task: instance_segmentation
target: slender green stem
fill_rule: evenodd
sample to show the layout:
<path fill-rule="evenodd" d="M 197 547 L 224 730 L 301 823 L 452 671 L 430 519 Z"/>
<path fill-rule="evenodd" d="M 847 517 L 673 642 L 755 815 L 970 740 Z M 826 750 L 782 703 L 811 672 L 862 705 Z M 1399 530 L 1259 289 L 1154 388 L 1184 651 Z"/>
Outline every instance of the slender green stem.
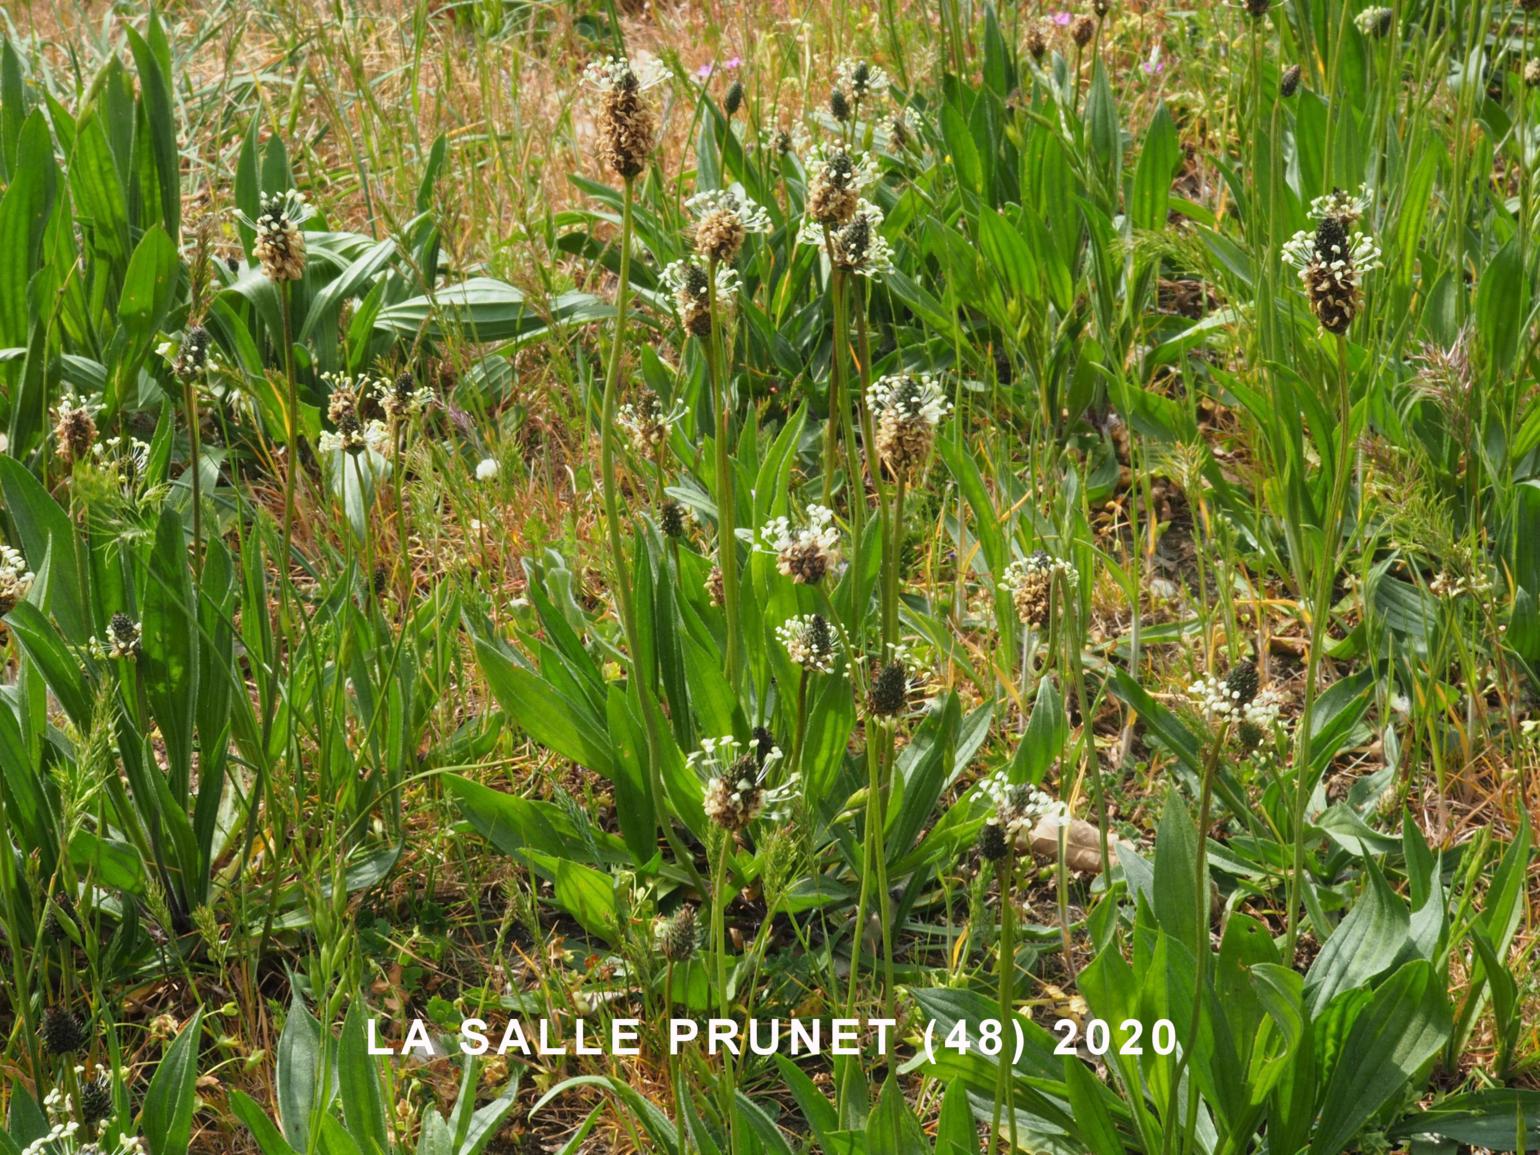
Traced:
<path fill-rule="evenodd" d="M 723 603 L 726 631 L 725 667 L 729 685 L 736 691 L 739 685 L 740 659 L 739 594 L 735 526 L 735 505 L 730 434 L 731 430 L 731 388 L 723 355 L 723 341 L 720 333 L 716 289 L 716 262 L 713 258 L 707 271 L 710 324 L 708 343 L 708 363 L 713 384 L 717 423 L 715 447 L 718 529 L 718 559 L 723 581 Z"/>
<path fill-rule="evenodd" d="M 190 465 L 190 489 L 192 513 L 193 550 L 194 571 L 202 576 L 203 538 L 201 488 L 201 433 L 196 391 L 193 379 L 189 376 L 183 382 L 184 409 L 188 426 Z"/>
<path fill-rule="evenodd" d="M 998 992 L 1002 1050 L 998 1061 L 993 1124 L 991 1130 L 992 1142 L 998 1143 L 1001 1132 L 1002 1110 L 1008 1123 L 1009 1151 L 1018 1150 L 1012 1066 L 1010 1062 L 1011 1046 L 1008 1042 L 1008 1025 L 1012 1023 L 1014 1014 L 1015 945 L 1014 940 L 1014 884 L 1016 872 L 1015 853 L 1008 840 L 1006 853 L 996 866 L 1001 908 L 1001 932 L 998 947 Z"/>
<path fill-rule="evenodd" d="M 1337 335 L 1337 414 L 1339 441 L 1328 504 L 1323 524 L 1310 605 L 1310 628 L 1303 705 L 1297 728 L 1293 762 L 1295 794 L 1293 801 L 1293 855 L 1288 893 L 1284 959 L 1292 959 L 1298 935 L 1298 920 L 1305 865 L 1305 818 L 1314 781 L 1312 769 L 1312 715 L 1318 691 L 1318 673 L 1329 620 L 1331 596 L 1336 572 L 1352 448 L 1351 405 L 1345 335 Z"/>
<path fill-rule="evenodd" d="M 830 384 L 828 392 L 828 411 L 826 420 L 822 486 L 822 504 L 833 509 L 833 489 L 839 455 L 839 442 L 840 428 L 845 403 L 844 356 L 845 333 L 844 282 L 841 270 L 836 265 L 831 271 L 830 290 L 833 320 L 830 361 Z"/>
<path fill-rule="evenodd" d="M 726 919 L 728 859 L 731 853 L 732 837 L 728 832 L 719 830 L 715 834 L 719 847 L 714 865 L 712 891 L 714 952 L 716 967 L 718 1016 L 723 1019 L 730 1019 L 731 1005 L 728 988 Z M 720 1081 L 723 1121 L 728 1131 L 730 1149 L 735 1153 L 738 1149 L 738 1132 L 735 1105 L 735 1074 L 730 1055 L 724 1050 L 722 1076 Z"/>
<path fill-rule="evenodd" d="M 805 743 L 807 724 L 807 709 L 809 689 L 809 680 L 806 668 L 801 668 L 799 672 L 793 742 L 788 774 L 793 779 L 801 773 L 802 754 Z"/>
<path fill-rule="evenodd" d="M 689 1155 L 689 1132 L 686 1107 L 686 1088 L 679 1057 L 671 1045 L 665 1044 L 669 1047 L 667 1061 L 670 1081 L 676 1105 L 676 1122 L 680 1155 Z M 674 1002 L 673 996 L 674 964 L 671 960 L 666 966 L 664 981 L 664 1005 L 662 1019 L 665 1024 L 672 1018 Z"/>
<path fill-rule="evenodd" d="M 293 356 L 292 327 L 290 313 L 292 283 L 285 281 L 279 284 L 281 330 L 286 386 L 285 421 L 286 455 L 282 548 L 279 559 L 280 589 L 287 590 L 290 583 L 285 579 L 291 563 L 292 532 L 295 515 L 296 483 L 299 467 L 299 404 L 298 387 Z"/>
<path fill-rule="evenodd" d="M 897 1011 L 893 945 L 892 902 L 888 880 L 885 839 L 888 790 L 896 748 L 895 725 L 883 725 L 875 793 L 875 829 L 869 832 L 878 889 L 878 905 L 883 953 L 884 1003 L 888 1019 L 897 1020 Z M 889 1078 L 893 1069 L 889 1066 Z"/>
<path fill-rule="evenodd" d="M 904 506 L 906 494 L 906 478 L 901 474 L 896 480 L 890 514 L 884 519 L 890 521 L 882 600 L 882 639 L 885 647 L 895 646 L 899 640 L 899 621 L 898 604 L 903 533 Z M 879 494 L 879 508 L 887 511 L 889 507 Z"/>
<path fill-rule="evenodd" d="M 634 179 L 626 179 L 624 187 L 615 329 L 607 366 L 603 398 L 600 437 L 601 474 L 606 523 L 615 575 L 616 599 L 631 663 L 631 674 L 640 698 L 647 749 L 647 773 L 651 797 L 657 801 L 657 821 L 679 865 L 691 875 L 698 887 L 702 885 L 691 854 L 681 844 L 668 818 L 661 769 L 662 749 L 649 671 L 642 669 L 640 644 L 620 516 L 615 458 L 619 381 L 628 312 L 633 221 Z"/>

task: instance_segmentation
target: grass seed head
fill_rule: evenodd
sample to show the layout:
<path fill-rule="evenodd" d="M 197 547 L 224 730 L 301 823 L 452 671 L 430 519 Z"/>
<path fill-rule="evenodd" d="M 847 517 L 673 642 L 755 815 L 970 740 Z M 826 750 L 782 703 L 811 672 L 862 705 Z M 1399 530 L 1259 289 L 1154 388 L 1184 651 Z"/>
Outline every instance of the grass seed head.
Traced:
<path fill-rule="evenodd" d="M 1302 71 L 1301 66 L 1296 63 L 1286 68 L 1280 79 L 1279 91 L 1281 96 L 1286 99 L 1294 96 L 1297 92 L 1301 83 Z"/>
<path fill-rule="evenodd" d="M 701 929 L 695 906 L 686 903 L 672 914 L 658 920 L 654 928 L 654 944 L 658 952 L 668 963 L 676 965 L 688 962 L 699 948 L 701 940 Z"/>

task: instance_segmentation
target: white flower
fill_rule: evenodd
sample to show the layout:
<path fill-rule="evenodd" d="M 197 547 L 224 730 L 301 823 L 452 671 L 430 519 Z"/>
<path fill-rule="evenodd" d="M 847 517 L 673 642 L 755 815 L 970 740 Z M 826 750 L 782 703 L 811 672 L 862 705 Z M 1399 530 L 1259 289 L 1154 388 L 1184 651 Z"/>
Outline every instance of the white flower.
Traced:
<path fill-rule="evenodd" d="M 841 146 L 818 142 L 805 147 L 805 167 L 811 175 L 811 183 L 825 180 L 840 188 L 860 193 L 875 184 L 878 178 L 878 170 L 874 159 L 864 152 L 849 153 Z"/>
<path fill-rule="evenodd" d="M 930 374 L 897 374 L 883 376 L 869 386 L 867 396 L 873 412 L 880 415 L 892 411 L 899 419 L 922 421 L 934 429 L 952 408 L 936 377 Z"/>
<path fill-rule="evenodd" d="M 1361 34 L 1367 37 L 1375 38 L 1382 37 L 1390 31 L 1394 18 L 1394 10 L 1384 6 L 1369 6 L 1354 16 L 1354 22 Z"/>
<path fill-rule="evenodd" d="M 92 448 L 93 456 L 99 466 L 115 473 L 125 488 L 131 488 L 144 481 L 148 470 L 150 446 L 138 438 L 115 436 L 97 442 Z"/>
<path fill-rule="evenodd" d="M 1192 683 L 1187 690 L 1209 721 L 1230 719 L 1242 713 L 1241 695 L 1239 691 L 1227 685 L 1226 680 L 1212 676 L 1205 676 Z"/>
<path fill-rule="evenodd" d="M 1349 236 L 1346 251 L 1336 246 L 1329 252 L 1318 251 L 1318 230 L 1300 230 L 1283 245 L 1283 254 L 1286 260 L 1298 269 L 1302 281 L 1308 280 L 1312 269 L 1324 269 L 1353 277 L 1356 284 L 1366 274 L 1380 267 L 1381 250 L 1371 236 L 1355 232 Z"/>
<path fill-rule="evenodd" d="M 1056 580 L 1062 587 L 1073 586 L 1078 580 L 1078 574 L 1074 566 L 1066 560 L 1051 557 L 1044 550 L 1038 550 L 1025 559 L 1019 559 L 1009 564 L 1002 576 L 1001 589 L 1010 595 L 1020 622 L 1040 627 L 1047 622 L 1051 607 L 1051 596 Z"/>
<path fill-rule="evenodd" d="M 389 443 L 389 432 L 385 423 L 376 419 L 361 424 L 355 417 L 343 421 L 337 431 L 322 432 L 318 441 L 318 450 L 323 453 L 335 453 L 348 452 L 356 455 L 366 450 L 382 453 Z"/>
<path fill-rule="evenodd" d="M 1372 190 L 1364 183 L 1355 195 L 1336 188 L 1330 194 L 1314 198 L 1311 203 L 1309 214 L 1311 218 L 1319 221 L 1328 217 L 1334 217 L 1344 221 L 1348 227 L 1357 222 L 1367 210 L 1372 200 Z"/>
<path fill-rule="evenodd" d="M 841 148 L 819 145 L 809 151 L 807 162 L 806 214 L 810 221 L 823 226 L 838 226 L 850 221 L 856 213 L 862 194 L 876 179 L 876 169 L 871 159 L 859 153 L 853 155 Z M 817 243 L 822 245 L 822 237 L 819 233 Z"/>
<path fill-rule="evenodd" d="M 1278 723 L 1283 702 L 1282 695 L 1275 689 L 1270 687 L 1261 691 L 1243 707 L 1241 715 L 1244 722 L 1260 730 L 1269 731 Z"/>
<path fill-rule="evenodd" d="M 678 298 L 687 297 L 704 305 L 708 300 L 709 292 L 703 271 L 691 260 L 676 260 L 665 266 L 662 275 L 663 284 Z M 716 295 L 719 306 L 732 307 L 732 299 L 740 289 L 740 278 L 736 269 L 720 265 L 715 272 Z"/>
<path fill-rule="evenodd" d="M 388 419 L 398 421 L 419 416 L 433 404 L 435 399 L 432 389 L 425 386 L 417 386 L 410 373 L 401 373 L 394 382 L 377 381 L 373 386 L 375 398 Z"/>
<path fill-rule="evenodd" d="M 1456 575 L 1442 569 L 1429 583 L 1429 592 L 1442 599 L 1453 599 L 1471 596 L 1483 596 L 1490 592 L 1492 584 L 1490 580 L 1479 574 L 1471 576 Z"/>
<path fill-rule="evenodd" d="M 723 214 L 734 218 L 745 233 L 765 233 L 771 229 L 771 221 L 765 209 L 751 200 L 738 187 L 727 189 L 709 190 L 696 193 L 685 201 L 686 208 L 700 221 L 717 214 Z"/>
<path fill-rule="evenodd" d="M 883 69 L 866 61 L 847 58 L 837 64 L 835 86 L 858 109 L 870 97 L 886 92 L 890 86 L 889 77 Z"/>
<path fill-rule="evenodd" d="M 709 820 L 731 832 L 741 831 L 757 818 L 762 817 L 772 821 L 783 821 L 798 784 L 797 776 L 793 775 L 775 787 L 766 785 L 770 772 L 782 759 L 782 751 L 773 745 L 768 751 L 757 745 L 746 748 L 732 736 L 703 739 L 699 750 L 689 756 L 686 763 L 701 777 L 704 784 L 703 807 Z"/>
<path fill-rule="evenodd" d="M 649 457 L 668 441 L 672 428 L 684 416 L 686 409 L 680 402 L 666 409 L 661 400 L 650 390 L 645 390 L 635 403 L 628 402 L 620 407 L 616 416 L 617 424 L 625 430 L 636 452 Z"/>
<path fill-rule="evenodd" d="M 488 482 L 498 477 L 500 466 L 494 458 L 488 457 L 479 461 L 475 468 L 475 477 L 478 482 Z"/>
<path fill-rule="evenodd" d="M 792 662 L 802 667 L 824 673 L 832 673 L 838 652 L 838 640 L 834 630 L 822 615 L 810 614 L 790 618 L 776 629 L 777 637 L 785 647 Z"/>
<path fill-rule="evenodd" d="M 1067 825 L 1070 817 L 1066 804 L 1037 788 L 1024 784 L 1012 784 L 1002 769 L 980 783 L 980 791 L 994 803 L 994 813 L 986 820 L 1001 826 L 1009 841 L 1013 843 L 1021 836 L 1029 834 L 1041 820 L 1055 826 Z"/>
<path fill-rule="evenodd" d="M 665 267 L 661 276 L 664 286 L 669 289 L 682 324 L 687 331 L 700 337 L 710 333 L 712 286 L 705 270 L 695 260 L 676 260 Z M 737 271 L 731 265 L 718 263 L 715 274 L 715 305 L 724 325 L 729 323 L 735 311 L 740 283 Z"/>
<path fill-rule="evenodd" d="M 838 570 L 841 564 L 840 535 L 833 523 L 833 512 L 826 507 L 815 504 L 807 508 L 807 524 L 794 527 L 786 517 L 773 518 L 762 530 L 762 540 L 769 551 L 777 555 L 777 567 L 779 572 L 800 584 L 817 584 L 826 576 Z"/>
<path fill-rule="evenodd" d="M 812 217 L 805 219 L 799 230 L 798 242 L 823 248 L 834 265 L 868 277 L 884 274 L 892 269 L 891 248 L 880 230 L 884 217 L 881 209 L 870 201 L 860 200 L 847 222 L 829 228 Z"/>
<path fill-rule="evenodd" d="M 935 377 L 927 373 L 916 374 L 900 373 L 878 378 L 867 390 L 867 400 L 876 419 L 876 450 L 895 476 L 910 478 L 925 466 L 935 441 L 936 427 L 953 407 Z"/>
<path fill-rule="evenodd" d="M 33 583 L 35 575 L 27 568 L 25 560 L 20 552 L 9 546 L 0 545 L 0 614 L 7 613 L 25 598 Z"/>
<path fill-rule="evenodd" d="M 598 91 L 608 91 L 629 84 L 633 78 L 638 88 L 644 90 L 653 87 L 667 79 L 669 73 L 659 60 L 650 56 L 633 60 L 612 55 L 602 60 L 592 61 L 585 67 L 582 78 L 584 83 Z"/>
<path fill-rule="evenodd" d="M 99 660 L 136 660 L 142 649 L 142 624 L 122 613 L 114 613 L 110 620 L 104 637 L 92 637 L 89 641 L 89 649 L 93 657 Z"/>

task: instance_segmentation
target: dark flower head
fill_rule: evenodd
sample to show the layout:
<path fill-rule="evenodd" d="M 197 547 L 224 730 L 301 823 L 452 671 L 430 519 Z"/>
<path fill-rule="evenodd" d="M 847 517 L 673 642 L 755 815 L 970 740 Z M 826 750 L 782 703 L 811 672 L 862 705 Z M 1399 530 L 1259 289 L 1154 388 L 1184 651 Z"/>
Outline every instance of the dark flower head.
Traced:
<path fill-rule="evenodd" d="M 140 625 L 126 614 L 119 611 L 111 616 L 108 628 L 112 641 L 120 646 L 137 650 L 140 644 Z"/>
<path fill-rule="evenodd" d="M 1364 276 L 1378 266 L 1379 253 L 1371 238 L 1349 230 L 1365 199 L 1335 192 L 1312 203 L 1312 213 L 1320 217 L 1316 230 L 1297 233 L 1284 247 L 1285 256 L 1296 266 L 1312 310 L 1324 331 L 1339 335 L 1346 333 L 1359 310 L 1362 299 L 1361 287 Z"/>
<path fill-rule="evenodd" d="M 882 666 L 874 677 L 869 693 L 869 710 L 875 717 L 893 717 L 902 712 L 908 696 L 908 675 L 902 661 L 891 661 Z"/>
<path fill-rule="evenodd" d="M 207 364 L 208 351 L 211 339 L 208 331 L 203 325 L 193 324 L 187 328 L 173 366 L 173 371 L 178 378 L 185 380 L 196 376 L 203 371 Z"/>
<path fill-rule="evenodd" d="M 86 1026 L 75 1012 L 66 1007 L 54 1004 L 45 1010 L 39 1030 L 45 1051 L 53 1056 L 64 1056 L 83 1050 L 89 1042 L 90 1037 Z"/>
<path fill-rule="evenodd" d="M 725 114 L 730 118 L 736 114 L 742 106 L 744 98 L 744 89 L 741 81 L 735 80 L 729 87 L 725 95 L 723 105 Z"/>
<path fill-rule="evenodd" d="M 751 733 L 750 748 L 756 763 L 756 769 L 762 768 L 769 757 L 778 747 L 774 737 L 768 729 L 762 726 L 756 726 Z"/>
<path fill-rule="evenodd" d="M 659 508 L 659 525 L 662 532 L 666 537 L 674 539 L 684 537 L 686 530 L 686 513 L 684 508 L 678 501 L 671 498 L 665 498 Z"/>
<path fill-rule="evenodd" d="M 1259 688 L 1259 675 L 1255 664 L 1249 661 L 1243 661 L 1231 669 L 1224 683 L 1225 691 L 1238 708 L 1248 704 L 1255 698 Z"/>
<path fill-rule="evenodd" d="M 1005 832 L 1001 824 L 992 817 L 980 829 L 977 846 L 980 857 L 988 862 L 995 862 L 1005 857 L 1009 849 Z"/>
<path fill-rule="evenodd" d="M 788 656 L 798 666 L 824 673 L 832 672 L 837 654 L 837 639 L 828 621 L 819 613 L 790 618 L 777 629 L 777 637 L 786 648 Z"/>
<path fill-rule="evenodd" d="M 1047 50 L 1047 41 L 1043 30 L 1040 24 L 1035 23 L 1029 28 L 1026 38 L 1026 48 L 1035 61 L 1041 62 L 1046 54 Z"/>
<path fill-rule="evenodd" d="M 80 1107 L 82 1121 L 87 1128 L 94 1128 L 111 1114 L 113 1107 L 112 1083 L 107 1074 L 103 1072 L 90 1081 L 83 1084 L 81 1088 Z"/>
<path fill-rule="evenodd" d="M 837 88 L 831 91 L 829 102 L 830 113 L 837 121 L 844 122 L 848 121 L 852 115 L 852 110 L 848 99 L 843 91 Z"/>
<path fill-rule="evenodd" d="M 1295 95 L 1300 85 L 1302 74 L 1301 66 L 1297 64 L 1292 64 L 1283 73 L 1280 80 L 1280 95 L 1286 99 Z"/>
<path fill-rule="evenodd" d="M 1393 27 L 1395 14 L 1393 8 L 1382 6 L 1375 6 L 1364 9 L 1353 20 L 1363 36 L 1374 39 L 1382 38 L 1389 34 Z"/>

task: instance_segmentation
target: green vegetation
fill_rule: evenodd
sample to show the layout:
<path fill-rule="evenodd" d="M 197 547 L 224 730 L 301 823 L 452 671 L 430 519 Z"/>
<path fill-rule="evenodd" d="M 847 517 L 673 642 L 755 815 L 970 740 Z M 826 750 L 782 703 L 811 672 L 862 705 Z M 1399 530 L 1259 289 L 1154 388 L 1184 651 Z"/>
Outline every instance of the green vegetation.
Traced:
<path fill-rule="evenodd" d="M 1532 827 L 1540 802 L 1540 464 L 1534 172 L 1540 152 L 1540 3 L 1478 0 L 1177 6 L 1101 0 L 1085 11 L 975 2 L 645 7 L 567 0 L 224 4 L 8 15 L 0 72 L 0 1155 L 515 1153 L 1278 1155 L 1540 1149 L 1540 880 Z M 855 1055 L 669 1048 L 669 1019 L 866 1019 Z M 453 1045 L 464 1018 L 610 1030 L 636 1019 L 639 1053 L 461 1056 Z M 439 1056 L 384 1056 L 416 1019 L 440 1038 Z"/>

